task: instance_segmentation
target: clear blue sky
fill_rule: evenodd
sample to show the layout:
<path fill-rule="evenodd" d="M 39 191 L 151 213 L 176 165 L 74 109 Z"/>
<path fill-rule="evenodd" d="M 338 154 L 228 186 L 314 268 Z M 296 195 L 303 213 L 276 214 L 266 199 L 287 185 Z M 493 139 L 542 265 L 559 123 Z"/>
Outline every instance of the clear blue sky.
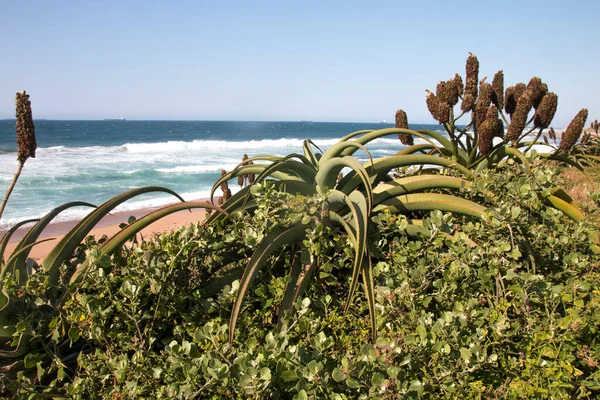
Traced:
<path fill-rule="evenodd" d="M 588 107 L 591 119 L 600 118 L 600 53 L 597 46 L 600 40 L 600 1 L 379 1 L 131 1 L 22 1 L 4 0 L 0 5 L 0 119 L 14 116 L 14 93 L 25 88 L 31 93 L 35 118 L 96 119 L 123 117 L 130 119 L 258 120 L 371 121 L 392 120 L 397 107 L 407 110 L 410 122 L 433 123 L 425 104 L 425 89 L 435 90 L 436 83 L 459 72 L 464 76 L 464 63 L 469 50 L 479 56 L 482 76 L 492 77 L 499 68 L 504 70 L 507 85 L 529 80 L 534 75 L 540 76 L 559 97 L 559 107 L 554 126 L 564 127 L 580 108 Z"/>

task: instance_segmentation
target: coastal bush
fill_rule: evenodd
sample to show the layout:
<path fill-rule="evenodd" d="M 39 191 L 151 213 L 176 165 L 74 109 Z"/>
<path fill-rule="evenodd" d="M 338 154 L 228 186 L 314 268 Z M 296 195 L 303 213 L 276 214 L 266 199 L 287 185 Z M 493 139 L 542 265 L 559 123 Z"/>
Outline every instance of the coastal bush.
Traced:
<path fill-rule="evenodd" d="M 36 393 L 61 394 L 70 398 L 334 398 L 533 398 L 594 398 L 600 393 L 599 348 L 595 339 L 600 321 L 599 256 L 589 240 L 590 225 L 574 223 L 562 213 L 548 207 L 528 188 L 554 178 L 552 170 L 542 167 L 530 176 L 512 162 L 481 174 L 481 184 L 465 188 L 465 196 L 496 204 L 480 221 L 432 210 L 423 221 L 423 232 L 411 238 L 404 233 L 410 221 L 404 216 L 384 211 L 370 217 L 375 231 L 369 236 L 379 336 L 375 344 L 369 343 L 370 327 L 368 305 L 359 301 L 344 313 L 354 254 L 341 228 L 325 224 L 307 233 L 304 247 L 321 261 L 304 294 L 282 315 L 280 307 L 297 254 L 285 246 L 272 253 L 247 295 L 234 346 L 229 346 L 229 315 L 241 286 L 239 278 L 228 278 L 230 272 L 243 266 L 280 217 L 293 218 L 296 213 L 316 219 L 323 196 L 290 195 L 264 187 L 258 192 L 255 213 L 236 213 L 220 226 L 194 224 L 124 251 L 123 256 L 103 257 L 93 241 L 86 244 L 91 267 L 78 286 L 60 281 L 71 294 L 57 319 L 45 325 L 23 312 L 19 321 L 45 340 L 46 347 L 56 353 L 69 346 L 81 346 L 76 364 L 31 353 L 26 360 L 31 369 L 5 384 L 18 399 Z M 46 281 L 43 271 L 33 279 L 42 293 Z M 504 190 L 501 203 L 487 196 L 500 187 Z M 59 341 L 64 329 L 68 330 L 70 343 Z M 477 246 L 465 245 L 471 239 Z"/>

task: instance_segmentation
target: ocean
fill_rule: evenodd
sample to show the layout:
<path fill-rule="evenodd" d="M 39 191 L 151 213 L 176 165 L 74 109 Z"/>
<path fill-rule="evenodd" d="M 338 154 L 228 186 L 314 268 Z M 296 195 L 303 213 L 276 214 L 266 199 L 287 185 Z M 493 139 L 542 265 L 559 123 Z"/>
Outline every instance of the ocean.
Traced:
<path fill-rule="evenodd" d="M 40 217 L 60 204 L 77 200 L 99 204 L 120 193 L 136 187 L 152 185 L 164 186 L 177 192 L 186 200 L 207 199 L 212 185 L 219 178 L 221 169 L 231 171 L 242 159 L 243 155 L 283 155 L 302 152 L 303 140 L 309 138 L 322 149 L 326 149 L 349 132 L 365 129 L 378 129 L 394 126 L 390 124 L 374 123 L 275 122 L 195 121 L 77 121 L 39 120 L 35 123 L 38 147 L 36 157 L 28 160 L 0 222 L 0 230 L 5 230 L 20 220 Z M 2 197 L 17 167 L 15 129 L 14 120 L 2 120 L 0 124 L 0 193 Z M 147 194 L 125 202 L 116 211 L 136 210 L 155 207 L 174 202 L 174 197 L 164 194 Z M 404 147 L 395 136 L 377 140 L 368 146 L 373 157 L 392 155 Z M 79 220 L 89 212 L 89 208 L 72 208 L 60 214 L 56 221 Z M 440 130 L 440 125 L 411 125 L 413 129 Z M 238 182 L 231 182 L 230 187 L 235 190 Z M 366 154 L 356 153 L 366 161 Z"/>

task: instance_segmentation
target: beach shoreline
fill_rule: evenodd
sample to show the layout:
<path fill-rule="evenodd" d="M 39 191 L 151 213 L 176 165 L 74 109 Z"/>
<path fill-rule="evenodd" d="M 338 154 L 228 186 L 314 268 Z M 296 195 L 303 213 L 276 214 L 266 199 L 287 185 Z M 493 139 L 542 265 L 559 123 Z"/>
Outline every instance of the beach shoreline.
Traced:
<path fill-rule="evenodd" d="M 191 210 L 183 210 L 166 216 L 144 228 L 138 235 L 145 239 L 178 229 L 180 227 L 189 225 L 198 222 L 203 222 L 205 218 L 205 209 L 193 209 Z M 54 240 L 50 240 L 39 244 L 33 247 L 29 257 L 39 262 L 48 254 L 59 240 L 81 220 L 71 220 L 58 222 L 49 224 L 44 230 L 38 239 L 39 240 L 54 238 Z M 94 236 L 98 239 L 105 235 L 109 237 L 115 234 L 121 230 L 119 225 L 128 221 L 129 217 L 133 216 L 137 219 L 163 207 L 154 207 L 150 208 L 119 212 L 107 215 L 93 228 L 89 234 Z M 4 254 L 5 260 L 32 226 L 32 224 L 20 228 L 12 235 L 10 239 Z M 5 232 L 0 232 L 0 237 L 4 236 Z M 196 201 L 207 201 L 205 198 Z"/>

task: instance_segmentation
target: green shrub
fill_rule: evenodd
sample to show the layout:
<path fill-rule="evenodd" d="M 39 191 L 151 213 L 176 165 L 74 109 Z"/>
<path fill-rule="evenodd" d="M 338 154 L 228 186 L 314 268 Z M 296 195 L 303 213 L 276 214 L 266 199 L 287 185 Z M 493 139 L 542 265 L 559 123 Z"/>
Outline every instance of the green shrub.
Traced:
<path fill-rule="evenodd" d="M 496 171 L 486 171 L 475 186 L 463 189 L 463 196 L 496 205 L 479 221 L 434 211 L 423 222 L 424 233 L 414 238 L 404 235 L 409 222 L 405 216 L 384 212 L 372 216 L 373 233 L 370 237 L 379 336 L 375 344 L 370 344 L 369 312 L 365 303 L 357 302 L 344 315 L 345 295 L 351 282 L 354 253 L 348 246 L 343 231 L 329 224 L 308 231 L 304 247 L 322 260 L 303 297 L 296 300 L 289 312 L 278 315 L 296 254 L 286 246 L 273 253 L 248 292 L 234 346 L 229 346 L 229 315 L 240 287 L 238 270 L 282 215 L 288 220 L 320 215 L 321 196 L 300 197 L 265 188 L 257 194 L 256 212 L 237 214 L 221 226 L 193 225 L 127 251 L 122 257 L 98 257 L 78 287 L 62 282 L 72 294 L 54 323 L 43 324 L 24 313 L 19 317 L 23 325 L 45 339 L 48 350 L 60 351 L 61 330 L 68 328 L 72 346 L 82 347 L 76 364 L 28 355 L 29 371 L 8 383 L 18 397 L 28 397 L 31 392 L 60 392 L 71 398 L 334 398 L 481 398 L 551 398 L 594 397 L 600 393 L 600 349 L 595 339 L 600 321 L 599 258 L 589 240 L 590 226 L 576 224 L 555 209 L 546 207 L 531 187 L 552 184 L 552 171 L 542 167 L 530 175 L 510 162 Z M 502 201 L 489 196 L 502 187 Z M 45 276 L 41 273 L 34 281 L 43 286 Z M 91 249 L 92 260 L 100 253 Z M 469 238 L 478 246 L 466 245 Z"/>

